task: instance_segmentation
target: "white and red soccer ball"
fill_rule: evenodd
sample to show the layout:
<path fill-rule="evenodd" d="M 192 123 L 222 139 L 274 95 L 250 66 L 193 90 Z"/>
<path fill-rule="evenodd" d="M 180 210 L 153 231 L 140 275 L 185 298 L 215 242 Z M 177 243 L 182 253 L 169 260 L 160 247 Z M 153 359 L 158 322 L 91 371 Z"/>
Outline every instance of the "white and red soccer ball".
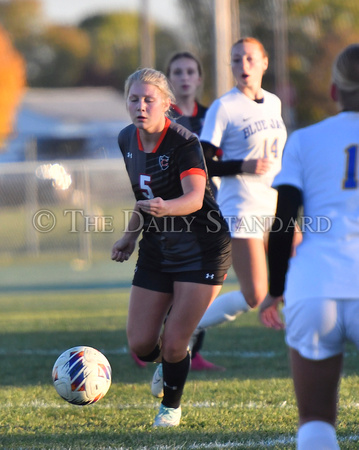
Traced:
<path fill-rule="evenodd" d="M 111 384 L 111 367 L 106 357 L 99 351 L 91 347 L 85 346 L 77 346 L 69 349 L 62 353 L 56 361 L 53 367 L 52 373 L 52 377 L 55 389 L 62 398 L 70 403 L 83 406 L 95 403 L 105 396 L 109 389 Z"/>

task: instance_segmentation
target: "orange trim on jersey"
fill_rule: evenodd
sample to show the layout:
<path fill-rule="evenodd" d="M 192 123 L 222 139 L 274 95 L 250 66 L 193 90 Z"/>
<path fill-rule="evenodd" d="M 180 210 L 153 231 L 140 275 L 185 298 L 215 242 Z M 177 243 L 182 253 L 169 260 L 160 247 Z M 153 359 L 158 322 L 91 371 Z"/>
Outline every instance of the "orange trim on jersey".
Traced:
<path fill-rule="evenodd" d="M 204 170 L 199 168 L 192 168 L 190 169 L 185 171 L 180 174 L 180 178 L 181 180 L 185 177 L 191 175 L 200 175 L 206 177 L 206 174 Z"/>
<path fill-rule="evenodd" d="M 166 117 L 165 118 L 165 124 L 164 129 L 163 129 L 155 147 L 154 148 L 151 153 L 156 153 L 165 136 L 168 129 L 171 123 L 170 119 Z M 143 146 L 141 142 L 139 131 L 139 129 L 136 130 L 138 146 L 140 151 L 144 151 Z"/>
<path fill-rule="evenodd" d="M 183 115 L 183 114 L 180 108 L 175 104 L 171 104 L 171 108 L 178 113 L 178 114 Z"/>
<path fill-rule="evenodd" d="M 136 132 L 137 138 L 138 147 L 140 151 L 143 151 L 143 147 L 140 139 L 139 131 L 137 128 Z"/>
<path fill-rule="evenodd" d="M 182 111 L 177 105 L 173 104 L 171 104 L 172 109 L 173 109 L 179 114 L 183 116 L 184 115 Z M 188 117 L 195 117 L 198 113 L 198 105 L 196 101 L 194 107 L 192 114 Z"/>

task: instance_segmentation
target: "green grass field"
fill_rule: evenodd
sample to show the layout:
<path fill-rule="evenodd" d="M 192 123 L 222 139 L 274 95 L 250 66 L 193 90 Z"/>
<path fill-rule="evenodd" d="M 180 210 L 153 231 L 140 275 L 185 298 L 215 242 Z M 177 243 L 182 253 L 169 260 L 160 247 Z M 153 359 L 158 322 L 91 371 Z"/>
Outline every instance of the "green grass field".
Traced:
<path fill-rule="evenodd" d="M 181 425 L 175 429 L 152 429 L 152 423 L 160 402 L 151 396 L 149 384 L 154 370 L 153 363 L 142 369 L 134 364 L 128 353 L 125 331 L 129 287 L 115 289 L 101 289 L 54 291 L 3 292 L 0 297 L 0 385 L 0 448 L 9 449 L 259 449 L 294 449 L 297 415 L 283 334 L 260 326 L 255 312 L 242 315 L 234 322 L 208 330 L 202 355 L 227 368 L 225 373 L 190 372 L 183 399 L 183 417 Z M 112 364 L 113 376 L 112 385 L 106 397 L 95 405 L 82 407 L 70 405 L 60 398 L 53 387 L 51 377 L 52 366 L 61 352 L 76 345 L 89 345 L 101 350 Z M 354 347 L 348 346 L 341 392 L 338 432 L 342 449 L 358 449 L 359 441 L 358 360 Z M 236 286 L 227 284 L 223 292 Z"/>

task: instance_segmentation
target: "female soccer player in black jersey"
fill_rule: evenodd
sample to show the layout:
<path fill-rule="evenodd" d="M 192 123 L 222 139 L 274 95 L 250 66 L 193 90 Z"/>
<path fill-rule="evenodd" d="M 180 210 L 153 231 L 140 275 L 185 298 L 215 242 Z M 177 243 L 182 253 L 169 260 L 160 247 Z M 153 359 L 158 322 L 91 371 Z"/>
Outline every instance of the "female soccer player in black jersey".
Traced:
<path fill-rule="evenodd" d="M 179 124 L 172 123 L 167 116 L 170 106 L 175 100 L 165 75 L 153 69 L 141 69 L 132 74 L 126 81 L 125 94 L 128 110 L 133 123 L 120 132 L 118 141 L 136 199 L 134 210 L 124 234 L 113 246 L 111 259 L 121 262 L 128 260 L 135 248 L 136 240 L 142 232 L 136 269 L 131 288 L 127 332 L 130 349 L 143 361 L 156 361 L 162 357 L 164 385 L 164 396 L 153 426 L 175 426 L 179 424 L 181 416 L 180 402 L 190 365 L 190 358 L 187 347 L 193 332 L 208 306 L 218 294 L 231 262 L 230 238 L 227 225 L 221 214 L 210 190 L 202 149 L 197 137 Z M 170 308 L 172 309 L 163 327 L 164 320 Z M 162 347 L 158 344 L 162 334 Z"/>
<path fill-rule="evenodd" d="M 201 63 L 197 57 L 188 51 L 175 52 L 169 59 L 166 69 L 166 74 L 175 95 L 175 103 L 171 103 L 171 120 L 182 125 L 199 137 L 207 108 L 198 102 L 198 94 L 203 82 L 203 71 Z M 225 370 L 224 368 L 204 359 L 199 352 L 202 347 L 205 334 L 205 330 L 201 329 L 196 332 L 191 341 L 191 370 L 201 371 L 204 370 Z M 158 366 L 154 375 L 153 394 L 157 396 L 163 396 L 162 382 L 159 380 L 162 367 Z M 132 351 L 131 355 L 138 366 L 143 367 L 148 364 L 140 360 Z M 216 191 L 216 187 L 210 178 L 210 184 L 214 194 Z"/>

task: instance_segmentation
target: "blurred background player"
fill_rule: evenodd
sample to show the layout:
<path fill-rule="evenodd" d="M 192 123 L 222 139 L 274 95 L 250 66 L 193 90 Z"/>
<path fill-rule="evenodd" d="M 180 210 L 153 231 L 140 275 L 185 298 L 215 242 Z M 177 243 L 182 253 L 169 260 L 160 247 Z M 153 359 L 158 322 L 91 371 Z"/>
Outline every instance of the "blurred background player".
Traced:
<path fill-rule="evenodd" d="M 208 110 L 200 137 L 206 158 L 209 175 L 222 177 L 217 198 L 222 213 L 229 223 L 231 233 L 233 266 L 241 290 L 229 292 L 218 297 L 207 310 L 200 322 L 199 330 L 233 320 L 239 314 L 257 306 L 263 301 L 267 292 L 266 236 L 275 212 L 277 193 L 271 186 L 274 177 L 280 171 L 283 148 L 287 137 L 286 128 L 281 116 L 281 102 L 278 97 L 262 88 L 262 78 L 268 67 L 268 55 L 261 42 L 252 37 L 245 37 L 234 43 L 231 50 L 231 66 L 236 86 L 213 103 Z M 214 155 L 219 147 L 222 151 L 222 160 L 215 160 Z"/>
<path fill-rule="evenodd" d="M 359 44 L 353 44 L 344 49 L 338 56 L 333 66 L 331 98 L 337 101 L 341 112 L 317 124 L 294 132 L 289 139 L 284 153 L 282 170 L 273 183 L 278 188 L 278 204 L 276 218 L 269 239 L 269 261 L 270 283 L 269 293 L 260 308 L 260 319 L 266 326 L 279 329 L 283 327 L 277 308 L 284 296 L 285 304 L 286 342 L 290 349 L 292 372 L 299 413 L 299 427 L 297 437 L 297 449 L 335 450 L 339 448 L 335 432 L 339 383 L 342 367 L 345 342 L 350 339 L 359 350 L 359 198 L 357 174 L 359 151 Z M 297 216 L 299 207 L 303 204 L 305 221 L 311 224 L 303 233 L 303 241 L 297 250 L 296 256 L 290 259 L 287 273 L 293 229 L 290 225 Z"/>
<path fill-rule="evenodd" d="M 194 133 L 199 137 L 207 108 L 198 102 L 199 93 L 203 83 L 203 70 L 199 59 L 190 52 L 185 51 L 175 53 L 170 59 L 167 65 L 166 74 L 172 86 L 175 96 L 175 102 L 171 106 L 171 120 L 182 125 Z M 199 351 L 203 344 L 205 330 L 200 330 L 193 339 L 191 345 L 191 370 L 224 370 L 224 368 L 216 365 L 206 360 L 200 355 Z M 138 366 L 145 367 L 146 363 L 142 361 L 132 352 L 131 355 Z M 215 184 L 210 180 L 212 190 L 215 194 Z"/>
<path fill-rule="evenodd" d="M 200 61 L 190 52 L 185 51 L 176 53 L 171 57 L 167 65 L 166 74 L 171 84 L 177 101 L 171 105 L 174 113 L 171 118 L 199 136 L 202 128 L 207 108 L 198 102 L 198 98 L 203 82 L 203 70 Z"/>
<path fill-rule="evenodd" d="M 210 190 L 202 148 L 197 137 L 181 125 L 171 122 L 166 115 L 175 99 L 164 73 L 151 69 L 143 69 L 135 72 L 126 81 L 125 96 L 132 123 L 120 132 L 118 140 L 136 200 L 133 213 L 122 238 L 113 245 L 112 259 L 119 262 L 127 261 L 135 248 L 137 239 L 142 232 L 137 262 L 130 295 L 127 325 L 127 336 L 130 349 L 144 362 L 162 360 L 164 395 L 153 426 L 158 427 L 178 426 L 181 418 L 181 400 L 190 365 L 190 355 L 187 348 L 191 337 L 198 323 L 211 301 L 218 295 L 231 262 L 231 247 L 227 223 L 222 216 Z M 208 219 L 209 212 L 215 213 L 219 226 L 213 230 L 213 223 Z M 208 228 L 216 232 L 209 233 Z M 183 232 L 184 226 L 189 231 Z"/>

